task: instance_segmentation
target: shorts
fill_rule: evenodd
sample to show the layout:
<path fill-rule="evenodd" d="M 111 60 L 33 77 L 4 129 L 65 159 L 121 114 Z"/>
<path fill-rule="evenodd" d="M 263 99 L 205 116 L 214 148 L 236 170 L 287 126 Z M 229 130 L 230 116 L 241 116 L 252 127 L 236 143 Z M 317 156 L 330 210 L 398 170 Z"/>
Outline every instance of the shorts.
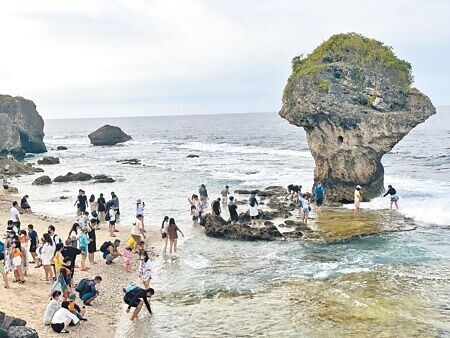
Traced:
<path fill-rule="evenodd" d="M 359 209 L 360 207 L 360 201 L 358 201 L 354 203 L 355 207 Z"/>
<path fill-rule="evenodd" d="M 106 261 L 107 262 L 109 263 L 113 261 L 114 258 L 111 254 L 107 253 L 103 255 L 103 257 Z"/>
<path fill-rule="evenodd" d="M 33 245 L 34 246 L 30 246 L 29 252 L 31 253 L 35 253 L 37 249 L 37 247 Z"/>
<path fill-rule="evenodd" d="M 15 268 L 16 268 L 22 265 L 22 258 L 19 256 L 15 256 L 17 257 L 14 257 L 12 261 L 13 261 L 13 264 Z"/>
<path fill-rule="evenodd" d="M 394 194 L 396 195 L 392 195 L 390 199 L 392 201 L 390 202 L 395 202 L 399 200 L 399 199 L 398 195 Z"/>
<path fill-rule="evenodd" d="M 141 241 L 141 237 L 138 235 L 131 235 L 131 236 L 136 243 L 139 244 Z"/>
<path fill-rule="evenodd" d="M 81 296 L 80 295 L 80 299 L 83 301 L 86 301 L 95 296 L 96 296 L 96 294 L 92 292 L 90 292 L 85 294 Z"/>
<path fill-rule="evenodd" d="M 319 199 L 316 199 L 316 204 L 317 206 L 321 206 L 323 203 L 323 198 Z"/>
<path fill-rule="evenodd" d="M 115 219 L 114 221 L 109 221 L 110 226 L 111 225 L 115 225 L 116 223 Z"/>
<path fill-rule="evenodd" d="M 13 226 L 17 228 L 19 232 L 20 228 L 21 222 L 13 222 Z"/>
<path fill-rule="evenodd" d="M 138 307 L 141 301 L 140 299 L 135 299 L 132 303 L 131 301 L 133 300 L 128 298 L 125 294 L 124 298 L 124 302 L 128 305 L 132 307 Z"/>
<path fill-rule="evenodd" d="M 89 255 L 88 254 L 88 252 L 87 247 L 80 247 L 81 254 L 85 256 Z"/>
<path fill-rule="evenodd" d="M 192 219 L 193 221 L 197 221 L 199 218 L 199 216 L 193 216 Z"/>
<path fill-rule="evenodd" d="M 3 188 L 6 190 L 10 189 L 9 188 L 9 186 L 7 185 L 3 185 Z"/>
<path fill-rule="evenodd" d="M 308 214 L 310 211 L 309 205 L 308 207 L 303 207 L 303 210 L 304 214 Z"/>
<path fill-rule="evenodd" d="M 61 333 L 64 328 L 64 323 L 55 323 L 57 324 L 52 323 L 51 326 L 54 331 L 58 333 Z"/>

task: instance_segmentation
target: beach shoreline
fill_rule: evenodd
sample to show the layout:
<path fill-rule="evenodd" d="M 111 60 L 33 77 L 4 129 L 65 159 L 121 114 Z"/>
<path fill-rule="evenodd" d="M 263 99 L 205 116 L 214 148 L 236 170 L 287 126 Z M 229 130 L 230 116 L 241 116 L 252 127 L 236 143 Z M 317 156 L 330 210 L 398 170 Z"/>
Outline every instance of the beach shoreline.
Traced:
<path fill-rule="evenodd" d="M 106 265 L 101 252 L 97 251 L 95 255 L 96 263 L 85 273 L 76 268 L 74 278 L 76 283 L 83 278 L 93 278 L 98 275 L 104 278 L 99 286 L 100 295 L 94 301 L 92 306 L 87 308 L 86 316 L 87 320 L 74 327 L 69 328 L 69 337 L 111 337 L 115 336 L 117 326 L 123 316 L 129 316 L 125 312 L 122 287 L 133 281 L 139 283 L 137 273 L 138 259 L 137 255 L 133 253 L 133 265 L 130 273 L 126 273 L 121 258 L 117 259 L 113 265 Z M 8 274 L 10 289 L 5 289 L 1 279 L 1 295 L 2 305 L 1 310 L 8 315 L 26 320 L 28 326 L 36 330 L 40 337 L 59 337 L 50 327 L 43 324 L 43 316 L 50 297 L 48 293 L 51 285 L 45 284 L 43 268 L 35 268 L 35 264 L 29 264 L 29 274 L 24 284 L 13 283 L 13 273 Z M 62 240 L 66 239 L 73 221 L 68 218 L 62 218 L 33 213 L 22 213 L 21 217 L 22 229 L 26 229 L 28 224 L 33 224 L 40 238 L 49 225 L 54 225 L 57 233 Z M 9 217 L 9 210 L 14 199 L 20 201 L 21 195 L 26 193 L 24 187 L 18 186 L 19 194 L 12 194 L 1 191 L 0 196 L 0 221 L 5 227 Z M 120 252 L 125 248 L 125 244 L 130 235 L 127 227 L 121 227 L 115 238 L 109 237 L 106 223 L 101 223 L 101 230 L 96 230 L 98 251 L 103 242 L 120 238 L 121 242 Z M 159 238 L 159 232 L 147 229 L 147 247 L 150 251 Z M 82 302 L 77 294 L 77 303 L 81 306 Z M 79 255 L 76 263 L 79 265 L 81 260 Z"/>

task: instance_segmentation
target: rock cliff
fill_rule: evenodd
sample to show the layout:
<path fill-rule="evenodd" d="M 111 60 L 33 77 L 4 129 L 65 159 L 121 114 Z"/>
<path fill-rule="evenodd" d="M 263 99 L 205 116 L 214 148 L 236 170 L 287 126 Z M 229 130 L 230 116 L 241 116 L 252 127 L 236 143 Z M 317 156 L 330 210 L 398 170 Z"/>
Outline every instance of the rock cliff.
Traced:
<path fill-rule="evenodd" d="M 44 122 L 42 118 L 36 110 L 35 104 L 30 100 L 25 99 L 21 97 L 14 97 L 7 95 L 0 95 L 0 157 L 4 157 L 8 154 L 12 154 L 16 159 L 23 159 L 26 153 L 39 153 L 46 152 L 46 148 L 43 141 L 44 134 L 43 130 L 44 126 Z"/>
<path fill-rule="evenodd" d="M 353 201 L 353 192 L 357 184 L 361 185 L 363 199 L 368 200 L 378 195 L 383 189 L 384 168 L 381 163 L 382 156 L 393 148 L 409 131 L 435 113 L 435 109 L 428 97 L 412 87 L 411 64 L 397 58 L 391 48 L 378 41 L 353 33 L 335 35 L 318 47 L 308 57 L 295 57 L 292 62 L 293 72 L 286 85 L 283 97 L 283 105 L 279 115 L 291 123 L 305 129 L 308 143 L 315 161 L 315 183 L 320 182 L 325 186 L 327 202 L 340 202 L 344 203 Z"/>

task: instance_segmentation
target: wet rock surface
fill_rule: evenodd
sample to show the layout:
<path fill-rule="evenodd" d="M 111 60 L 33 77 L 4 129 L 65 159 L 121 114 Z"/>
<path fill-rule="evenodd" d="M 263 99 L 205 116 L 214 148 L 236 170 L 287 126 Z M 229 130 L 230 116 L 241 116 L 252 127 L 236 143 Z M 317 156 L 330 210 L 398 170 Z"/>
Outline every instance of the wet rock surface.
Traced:
<path fill-rule="evenodd" d="M 112 183 L 116 181 L 112 178 L 106 175 L 102 174 L 98 175 L 96 175 L 93 177 L 94 181 L 93 183 Z"/>
<path fill-rule="evenodd" d="M 63 182 L 82 181 L 88 181 L 92 179 L 93 178 L 92 175 L 81 172 L 77 173 L 73 173 L 69 172 L 65 175 L 61 175 L 56 177 L 53 181 L 56 182 Z"/>

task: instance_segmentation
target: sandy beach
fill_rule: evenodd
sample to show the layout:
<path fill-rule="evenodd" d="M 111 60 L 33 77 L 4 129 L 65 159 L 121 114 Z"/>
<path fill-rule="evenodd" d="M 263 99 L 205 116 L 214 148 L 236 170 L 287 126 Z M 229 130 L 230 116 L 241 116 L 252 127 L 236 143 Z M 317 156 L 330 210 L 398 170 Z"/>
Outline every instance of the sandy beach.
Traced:
<path fill-rule="evenodd" d="M 99 286 L 100 296 L 93 302 L 93 306 L 87 307 L 86 322 L 82 322 L 76 327 L 70 329 L 69 337 L 110 337 L 115 335 L 116 326 L 121 316 L 126 316 L 123 300 L 123 286 L 133 281 L 137 282 L 137 255 L 133 255 L 133 265 L 132 272 L 126 273 L 123 266 L 121 258 L 117 259 L 113 265 L 106 266 L 99 250 L 95 256 L 96 263 L 87 272 L 83 272 L 79 269 L 75 269 L 75 283 L 84 278 L 93 278 L 98 275 L 102 276 L 103 280 Z M 12 282 L 14 274 L 8 274 L 10 288 L 6 290 L 1 282 L 1 299 L 2 303 L 1 310 L 10 315 L 26 320 L 28 326 L 38 331 L 40 337 L 55 337 L 60 336 L 49 327 L 43 324 L 43 316 L 47 304 L 50 298 L 48 294 L 50 286 L 43 281 L 44 277 L 43 268 L 35 268 L 35 264 L 30 264 L 29 275 L 23 285 Z M 25 213 L 21 215 L 22 225 L 25 229 L 28 224 L 33 224 L 40 238 L 50 224 L 55 225 L 57 233 L 62 239 L 66 238 L 73 220 L 50 217 L 43 215 Z M 9 211 L 12 201 L 21 199 L 19 195 L 5 194 L 2 189 L 0 196 L 0 221 L 5 227 L 9 217 Z M 104 241 L 110 240 L 105 224 L 101 224 L 101 230 L 97 230 L 97 251 Z M 160 236 L 157 232 L 148 230 L 147 248 L 151 248 Z M 124 244 L 129 237 L 129 233 L 124 226 L 116 235 Z M 82 305 L 78 297 L 77 292 L 77 302 Z M 77 264 L 79 264 L 80 256 L 78 256 Z M 121 250 L 126 246 L 122 243 Z"/>

